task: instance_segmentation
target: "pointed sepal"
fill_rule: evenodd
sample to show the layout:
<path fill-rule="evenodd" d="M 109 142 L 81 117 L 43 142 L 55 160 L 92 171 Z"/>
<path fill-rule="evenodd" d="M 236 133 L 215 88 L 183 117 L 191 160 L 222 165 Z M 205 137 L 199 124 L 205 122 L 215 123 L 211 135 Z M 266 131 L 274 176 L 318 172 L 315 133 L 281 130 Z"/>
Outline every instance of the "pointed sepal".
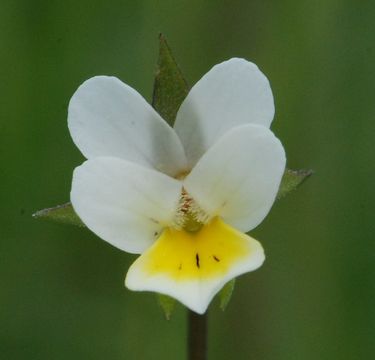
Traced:
<path fill-rule="evenodd" d="M 277 199 L 281 199 L 292 191 L 296 189 L 313 174 L 313 170 L 296 170 L 286 169 L 283 175 L 277 196 Z"/>
<path fill-rule="evenodd" d="M 166 320 L 170 320 L 173 313 L 175 309 L 176 304 L 176 300 L 173 298 L 169 296 L 163 294 L 157 293 L 157 301 L 163 312 Z"/>
<path fill-rule="evenodd" d="M 83 223 L 75 212 L 70 202 L 64 204 L 53 207 L 40 210 L 33 214 L 33 218 L 44 220 L 56 222 L 79 226 L 81 227 L 85 227 L 84 223 Z"/>
<path fill-rule="evenodd" d="M 160 33 L 159 40 L 159 55 L 155 77 L 153 95 L 152 105 L 161 116 L 164 119 L 172 126 L 174 122 L 178 110 L 182 102 L 185 98 L 189 90 L 188 85 L 180 69 L 175 60 L 164 36 Z"/>
<path fill-rule="evenodd" d="M 225 285 L 221 290 L 219 294 L 219 305 L 221 310 L 224 312 L 230 301 L 234 290 L 235 284 L 235 279 L 233 279 L 228 282 Z"/>

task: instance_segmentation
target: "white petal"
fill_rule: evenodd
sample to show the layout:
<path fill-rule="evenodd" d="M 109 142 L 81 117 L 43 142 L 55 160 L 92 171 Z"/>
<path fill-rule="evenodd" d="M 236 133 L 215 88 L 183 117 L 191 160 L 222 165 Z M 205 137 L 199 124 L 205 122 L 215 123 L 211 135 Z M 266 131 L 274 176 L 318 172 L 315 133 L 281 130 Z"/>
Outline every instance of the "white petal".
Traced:
<path fill-rule="evenodd" d="M 268 128 L 256 125 L 244 125 L 231 130 L 212 146 L 209 150 L 199 161 L 196 166 L 184 181 L 184 186 L 188 193 L 192 196 L 202 209 L 212 216 L 220 216 L 229 224 L 245 232 L 249 231 L 258 225 L 268 213 L 275 199 L 285 167 L 285 152 L 280 142 Z"/>
<path fill-rule="evenodd" d="M 125 283 L 129 289 L 139 291 L 156 291 L 173 297 L 197 313 L 204 313 L 216 293 L 230 280 L 239 275 L 256 269 L 261 266 L 264 260 L 264 252 L 259 242 L 229 226 L 219 218 L 215 218 L 196 233 L 192 233 L 170 229 L 166 229 L 158 240 L 132 264 L 127 274 Z"/>
<path fill-rule="evenodd" d="M 104 240 L 124 251 L 132 253 L 140 253 L 150 246 L 159 235 L 162 229 L 170 224 L 174 217 L 181 191 L 181 183 L 176 180 L 156 171 L 147 169 L 121 159 L 106 157 L 98 157 L 87 161 L 74 170 L 71 194 L 71 201 L 75 210 L 86 226 Z"/>
<path fill-rule="evenodd" d="M 256 65 L 243 59 L 234 58 L 215 66 L 195 84 L 179 109 L 174 127 L 184 146 L 190 167 L 194 164 L 218 138 L 230 129 L 239 125 L 252 123 L 269 127 L 274 116 L 274 104 L 272 92 L 268 81 L 264 74 L 260 71 Z"/>
<path fill-rule="evenodd" d="M 101 156 L 110 156 L 117 157 L 149 167 L 173 176 L 185 170 L 186 166 L 186 161 L 183 148 L 180 141 L 174 131 L 156 112 L 144 99 L 141 95 L 115 77 L 99 76 L 90 79 L 83 83 L 74 94 L 69 105 L 68 124 L 72 138 L 85 157 L 90 158 Z"/>

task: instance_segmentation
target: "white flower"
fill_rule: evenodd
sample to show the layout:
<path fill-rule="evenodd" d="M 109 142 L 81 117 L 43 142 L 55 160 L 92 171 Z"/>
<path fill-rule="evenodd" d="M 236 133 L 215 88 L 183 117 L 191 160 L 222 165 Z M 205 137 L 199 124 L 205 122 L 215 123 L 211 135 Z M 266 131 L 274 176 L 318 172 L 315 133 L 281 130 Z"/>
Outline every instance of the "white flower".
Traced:
<path fill-rule="evenodd" d="M 74 209 L 87 227 L 104 240 L 126 252 L 143 254 L 131 265 L 126 277 L 126 285 L 130 290 L 153 291 L 169 295 L 177 299 L 195 312 L 204 313 L 213 297 L 226 282 L 239 275 L 256 269 L 264 262 L 264 253 L 261 244 L 244 233 L 256 227 L 268 213 L 275 199 L 285 166 L 285 154 L 282 145 L 269 129 L 274 115 L 273 97 L 268 80 L 255 65 L 245 60 L 234 58 L 213 67 L 191 90 L 178 112 L 174 128 L 170 127 L 137 92 L 114 77 L 98 76 L 85 81 L 72 97 L 69 106 L 68 124 L 74 142 L 88 160 L 74 170 L 71 198 Z"/>

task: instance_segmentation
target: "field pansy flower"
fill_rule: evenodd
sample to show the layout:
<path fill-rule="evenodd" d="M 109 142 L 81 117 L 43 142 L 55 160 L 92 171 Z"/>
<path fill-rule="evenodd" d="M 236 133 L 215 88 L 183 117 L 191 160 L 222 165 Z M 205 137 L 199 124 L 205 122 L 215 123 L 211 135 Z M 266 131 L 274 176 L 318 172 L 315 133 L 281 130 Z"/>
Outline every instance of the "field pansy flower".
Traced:
<path fill-rule="evenodd" d="M 215 294 L 232 278 L 260 267 L 264 260 L 264 253 L 260 243 L 246 234 L 264 219 L 274 202 L 285 166 L 285 152 L 280 142 L 269 129 L 274 115 L 274 105 L 272 93 L 268 80 L 254 64 L 242 59 L 234 58 L 215 66 L 193 87 L 180 107 L 173 129 L 167 124 L 138 92 L 114 77 L 100 76 L 89 79 L 78 88 L 69 103 L 68 124 L 74 142 L 88 160 L 74 170 L 71 194 L 71 201 L 76 212 L 87 227 L 104 240 L 125 252 L 141 254 L 128 270 L 125 283 L 130 290 L 159 292 L 173 297 L 197 313 L 204 313 Z"/>

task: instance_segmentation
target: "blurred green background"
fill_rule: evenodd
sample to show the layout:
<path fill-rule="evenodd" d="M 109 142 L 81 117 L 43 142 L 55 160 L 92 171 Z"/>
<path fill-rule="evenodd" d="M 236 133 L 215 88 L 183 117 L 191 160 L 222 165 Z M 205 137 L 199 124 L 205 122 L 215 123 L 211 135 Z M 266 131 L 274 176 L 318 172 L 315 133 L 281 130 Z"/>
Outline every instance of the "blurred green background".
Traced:
<path fill-rule="evenodd" d="M 298 190 L 276 204 L 267 218 L 253 233 L 266 248 L 267 260 L 261 270 L 240 277 L 232 302 L 224 314 L 213 305 L 210 312 L 209 359 L 269 360 L 371 359 L 375 352 L 375 265 L 374 227 L 375 57 L 375 2 L 342 0 L 294 1 L 174 1 L 2 0 L 0 4 L 0 137 L 1 181 L 0 204 L 0 359 L 131 359 L 185 359 L 186 315 L 181 306 L 170 322 L 165 321 L 151 294 L 132 293 L 123 287 L 124 275 L 134 256 L 120 252 L 86 230 L 34 220 L 30 217 L 35 210 L 67 202 L 69 195 L 72 171 L 84 159 L 71 140 L 66 123 L 68 101 L 76 89 L 86 78 L 102 74 L 118 76 L 150 100 L 160 31 L 165 34 L 188 81 L 193 84 L 215 64 L 234 56 L 244 57 L 257 63 L 271 81 L 276 103 L 276 117 L 272 128 L 286 148 L 289 168 L 314 168 L 316 174 Z"/>

